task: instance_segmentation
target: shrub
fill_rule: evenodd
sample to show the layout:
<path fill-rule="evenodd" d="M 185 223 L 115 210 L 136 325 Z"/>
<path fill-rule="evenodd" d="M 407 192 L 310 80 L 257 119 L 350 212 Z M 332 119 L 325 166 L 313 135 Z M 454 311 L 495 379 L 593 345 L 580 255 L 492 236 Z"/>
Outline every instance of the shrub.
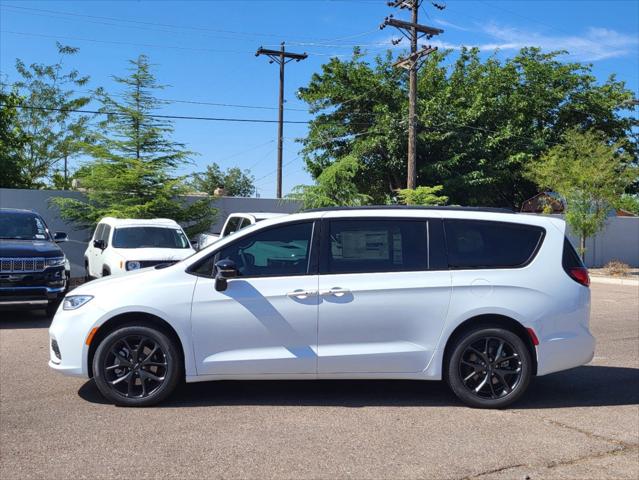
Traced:
<path fill-rule="evenodd" d="M 629 265 L 623 262 L 616 260 L 612 260 L 606 264 L 604 268 L 607 274 L 613 276 L 618 276 L 623 277 L 629 275 L 630 269 Z"/>

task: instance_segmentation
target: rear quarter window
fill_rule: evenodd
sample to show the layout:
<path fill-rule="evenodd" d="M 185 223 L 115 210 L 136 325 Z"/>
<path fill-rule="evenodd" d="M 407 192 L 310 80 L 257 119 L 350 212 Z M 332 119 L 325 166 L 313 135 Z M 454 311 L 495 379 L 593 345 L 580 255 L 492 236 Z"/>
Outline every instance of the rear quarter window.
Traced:
<path fill-rule="evenodd" d="M 513 223 L 472 220 L 445 220 L 444 224 L 448 256 L 449 267 L 453 269 L 506 268 L 513 268 L 522 267 L 531 262 L 541 245 L 546 231 L 540 227 Z"/>

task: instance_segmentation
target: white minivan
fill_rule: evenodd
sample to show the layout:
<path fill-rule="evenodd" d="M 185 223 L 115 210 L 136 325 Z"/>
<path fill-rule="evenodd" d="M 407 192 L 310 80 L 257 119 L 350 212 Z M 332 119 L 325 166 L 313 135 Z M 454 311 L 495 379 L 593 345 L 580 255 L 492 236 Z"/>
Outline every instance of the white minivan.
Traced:
<path fill-rule="evenodd" d="M 159 264 L 168 264 L 175 263 L 193 254 L 195 250 L 191 246 L 186 235 L 178 223 L 173 220 L 161 218 L 149 219 L 124 219 L 105 217 L 98 224 L 84 254 L 85 272 L 86 280 L 125 273 L 129 271 L 155 266 Z"/>
<path fill-rule="evenodd" d="M 533 376 L 545 375 L 588 363 L 594 356 L 594 340 L 589 331 L 590 294 L 588 273 L 565 236 L 565 222 L 556 218 L 468 208 L 369 208 L 316 210 L 262 221 L 221 240 L 181 262 L 81 285 L 67 296 L 50 327 L 50 367 L 65 374 L 93 378 L 102 395 L 118 405 L 147 406 L 165 399 L 183 378 L 188 382 L 229 379 L 389 379 L 446 380 L 455 394 L 469 406 L 498 408 L 508 405 L 523 394 Z"/>

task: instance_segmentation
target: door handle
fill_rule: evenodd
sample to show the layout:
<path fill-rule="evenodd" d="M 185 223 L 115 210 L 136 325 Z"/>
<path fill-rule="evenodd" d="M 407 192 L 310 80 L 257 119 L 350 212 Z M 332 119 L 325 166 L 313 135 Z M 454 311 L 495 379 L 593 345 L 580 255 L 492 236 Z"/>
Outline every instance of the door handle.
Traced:
<path fill-rule="evenodd" d="M 317 292 L 313 290 L 308 290 L 298 289 L 293 291 L 286 294 L 288 297 L 292 297 L 300 299 L 304 299 L 309 297 L 315 295 Z"/>
<path fill-rule="evenodd" d="M 321 290 L 320 289 L 319 294 L 323 296 L 333 295 L 337 297 L 341 297 L 351 292 L 349 291 L 351 290 L 347 289 L 338 287 L 334 287 L 328 290 Z"/>

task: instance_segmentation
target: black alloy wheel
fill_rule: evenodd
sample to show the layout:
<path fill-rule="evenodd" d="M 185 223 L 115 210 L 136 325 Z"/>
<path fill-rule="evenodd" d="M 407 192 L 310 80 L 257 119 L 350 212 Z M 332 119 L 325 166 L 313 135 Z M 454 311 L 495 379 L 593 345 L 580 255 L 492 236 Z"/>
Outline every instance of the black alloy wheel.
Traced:
<path fill-rule="evenodd" d="M 143 398 L 153 394 L 165 381 L 167 369 L 167 362 L 166 355 L 157 342 L 148 337 L 135 335 L 119 338 L 111 347 L 105 360 L 105 378 L 115 391 L 127 398 Z"/>
<path fill-rule="evenodd" d="M 148 327 L 129 326 L 117 330 L 108 335 L 99 345 L 94 358 L 93 369 L 95 382 L 101 392 L 106 398 L 119 405 L 130 406 L 148 406 L 159 402 L 168 396 L 175 388 L 181 375 L 182 363 L 178 350 L 171 339 L 162 332 Z"/>
<path fill-rule="evenodd" d="M 483 337 L 468 345 L 463 352 L 459 365 L 460 374 L 466 387 L 481 398 L 497 399 L 508 395 L 517 385 L 521 378 L 521 360 L 515 348 L 504 339 L 492 337 Z"/>
<path fill-rule="evenodd" d="M 532 371 L 530 353 L 521 338 L 511 331 L 499 328 L 487 328 L 469 332 L 457 340 L 449 359 L 447 369 L 447 380 L 455 394 L 468 405 L 483 408 L 497 408 L 504 407 L 517 400 L 525 391 L 529 383 Z"/>

